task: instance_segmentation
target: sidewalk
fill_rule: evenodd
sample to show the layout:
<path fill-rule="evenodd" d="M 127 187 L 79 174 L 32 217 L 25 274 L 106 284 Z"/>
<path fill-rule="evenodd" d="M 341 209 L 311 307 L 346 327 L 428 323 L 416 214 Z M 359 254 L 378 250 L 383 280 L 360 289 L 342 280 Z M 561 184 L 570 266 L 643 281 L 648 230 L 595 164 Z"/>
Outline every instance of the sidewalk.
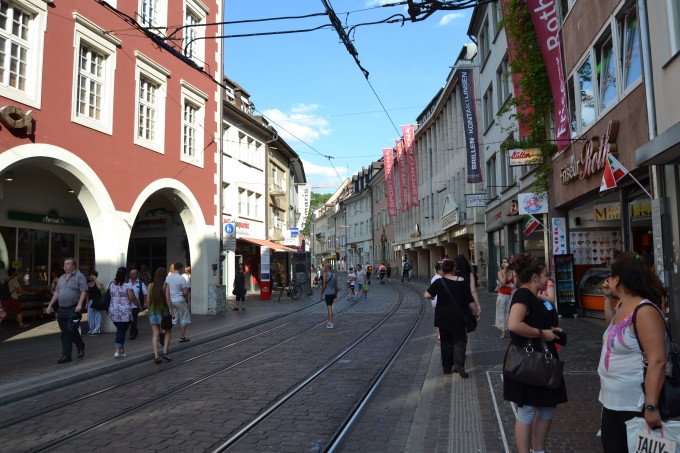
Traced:
<path fill-rule="evenodd" d="M 141 313 L 138 320 L 139 336 L 134 340 L 129 340 L 129 328 L 125 343 L 126 358 L 117 360 L 113 359 L 115 333 L 105 333 L 95 336 L 82 336 L 87 348 L 84 359 L 76 359 L 75 345 L 73 349 L 73 362 L 57 365 L 57 360 L 61 355 L 60 331 L 56 320 L 47 318 L 30 320 L 30 328 L 20 330 L 13 321 L 3 321 L 0 333 L 0 405 L 39 394 L 47 389 L 74 383 L 90 377 L 97 376 L 135 364 L 154 360 L 151 342 L 151 330 L 146 313 Z M 262 301 L 254 293 L 247 297 L 245 311 L 234 311 L 228 308 L 227 312 L 216 316 L 192 315 L 192 321 L 187 330 L 187 337 L 192 340 L 188 343 L 179 344 L 179 327 L 173 334 L 170 354 L 176 358 L 184 348 L 211 340 L 273 320 L 305 307 L 318 300 L 318 294 L 314 296 L 303 295 L 299 300 L 293 301 L 284 295 L 279 304 L 277 291 L 269 301 Z M 87 322 L 83 321 L 80 327 L 83 333 L 87 331 Z"/>

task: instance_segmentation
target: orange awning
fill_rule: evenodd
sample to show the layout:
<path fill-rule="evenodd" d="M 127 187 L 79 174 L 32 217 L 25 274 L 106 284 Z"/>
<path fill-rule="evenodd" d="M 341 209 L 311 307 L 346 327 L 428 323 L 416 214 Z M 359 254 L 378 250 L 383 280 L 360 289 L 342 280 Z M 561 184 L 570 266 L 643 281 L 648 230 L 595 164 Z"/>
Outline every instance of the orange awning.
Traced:
<path fill-rule="evenodd" d="M 280 244 L 266 240 L 249 238 L 241 237 L 236 238 L 242 240 L 249 243 L 260 246 L 266 246 L 276 251 L 297 252 L 297 249 L 290 248 Z"/>

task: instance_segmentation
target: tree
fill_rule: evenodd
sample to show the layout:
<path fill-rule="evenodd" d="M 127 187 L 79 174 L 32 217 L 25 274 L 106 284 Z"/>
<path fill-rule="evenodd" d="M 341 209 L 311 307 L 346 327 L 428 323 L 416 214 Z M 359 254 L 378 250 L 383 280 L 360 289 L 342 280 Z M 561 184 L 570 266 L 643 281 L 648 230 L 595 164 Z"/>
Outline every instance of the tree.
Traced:
<path fill-rule="evenodd" d="M 321 194 L 312 192 L 311 194 L 310 207 L 309 211 L 303 232 L 305 237 L 309 237 L 311 225 L 313 211 L 323 204 L 329 200 L 332 195 L 331 193 Z"/>

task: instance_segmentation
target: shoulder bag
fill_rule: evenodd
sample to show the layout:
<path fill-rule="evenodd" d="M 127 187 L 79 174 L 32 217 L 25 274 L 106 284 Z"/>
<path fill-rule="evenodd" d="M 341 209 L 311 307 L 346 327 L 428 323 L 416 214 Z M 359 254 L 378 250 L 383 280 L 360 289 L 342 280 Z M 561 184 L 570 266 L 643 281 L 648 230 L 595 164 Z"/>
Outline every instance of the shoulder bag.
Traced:
<path fill-rule="evenodd" d="M 467 314 L 463 313 L 463 311 L 459 306 L 456 298 L 454 298 L 446 285 L 443 281 L 445 277 L 440 278 L 442 279 L 438 279 L 450 298 L 453 300 L 455 306 L 465 321 L 466 332 L 470 333 L 475 331 L 477 327 L 477 320 L 472 311 L 468 306 Z"/>
<path fill-rule="evenodd" d="M 547 344 L 543 338 L 541 338 L 541 346 L 542 350 L 538 351 L 534 350 L 531 339 L 527 338 L 527 344 L 523 347 L 511 343 L 506 354 L 503 371 L 509 377 L 525 384 L 552 389 L 556 389 L 562 384 L 564 362 L 558 358 L 554 357 L 548 349 Z"/>
<path fill-rule="evenodd" d="M 111 292 L 110 288 L 111 284 L 109 284 L 106 291 L 102 296 L 100 300 L 100 306 L 103 307 L 99 310 L 104 310 L 108 311 L 109 307 L 110 307 L 111 297 Z"/>
<path fill-rule="evenodd" d="M 676 417 L 680 415 L 680 353 L 673 340 L 671 332 L 664 320 L 664 324 L 670 343 L 670 349 L 663 386 L 659 395 L 657 406 L 663 420 Z M 633 313 L 632 322 L 635 335 L 641 352 L 643 365 L 643 376 L 646 377 L 648 361 L 643 348 L 639 340 L 635 321 L 637 312 L 643 305 L 647 305 L 648 303 L 637 305 Z M 659 312 L 663 320 L 663 315 L 656 305 L 649 303 L 649 305 L 653 305 Z M 642 387 L 644 393 L 644 381 Z"/>

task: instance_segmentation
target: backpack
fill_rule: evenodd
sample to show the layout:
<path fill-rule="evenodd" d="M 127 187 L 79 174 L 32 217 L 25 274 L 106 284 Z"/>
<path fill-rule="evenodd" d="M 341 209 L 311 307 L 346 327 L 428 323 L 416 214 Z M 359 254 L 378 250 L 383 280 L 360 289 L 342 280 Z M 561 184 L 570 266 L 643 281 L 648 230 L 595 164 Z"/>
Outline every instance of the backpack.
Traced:
<path fill-rule="evenodd" d="M 368 267 L 367 265 L 367 271 L 368 273 L 372 273 L 373 268 L 370 264 Z"/>
<path fill-rule="evenodd" d="M 410 270 L 411 268 L 411 264 L 409 262 L 405 262 L 404 267 L 405 270 Z"/>
<path fill-rule="evenodd" d="M 5 281 L 5 282 L 0 285 L 0 300 L 6 300 L 11 299 L 11 294 L 9 289 L 8 280 Z"/>

